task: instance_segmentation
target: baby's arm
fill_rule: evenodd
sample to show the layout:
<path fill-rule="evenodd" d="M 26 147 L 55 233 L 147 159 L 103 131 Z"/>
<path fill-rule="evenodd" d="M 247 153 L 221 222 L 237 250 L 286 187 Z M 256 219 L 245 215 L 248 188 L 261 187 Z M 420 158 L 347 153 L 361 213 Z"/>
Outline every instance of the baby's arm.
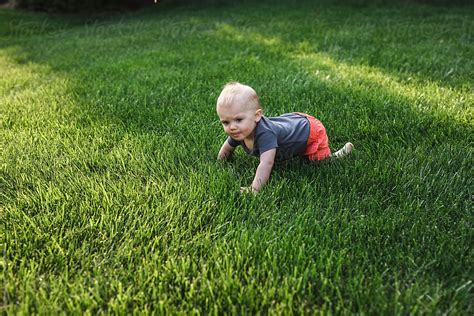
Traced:
<path fill-rule="evenodd" d="M 276 148 L 264 152 L 260 156 L 260 162 L 257 168 L 255 177 L 250 188 L 252 192 L 258 192 L 261 188 L 264 185 L 268 182 L 271 173 L 275 158 L 276 152 Z"/>
<path fill-rule="evenodd" d="M 235 148 L 230 145 L 227 140 L 226 140 L 219 151 L 217 159 L 220 160 L 224 160 L 230 157 L 232 154 Z"/>

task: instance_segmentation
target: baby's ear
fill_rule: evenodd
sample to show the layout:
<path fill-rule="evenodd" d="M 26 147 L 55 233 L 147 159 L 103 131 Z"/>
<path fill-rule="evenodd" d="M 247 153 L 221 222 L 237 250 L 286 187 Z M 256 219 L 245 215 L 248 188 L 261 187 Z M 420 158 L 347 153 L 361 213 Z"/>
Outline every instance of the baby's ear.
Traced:
<path fill-rule="evenodd" d="M 255 116 L 255 122 L 259 122 L 260 121 L 263 114 L 263 113 L 262 109 L 258 109 L 257 111 L 256 109 Z"/>

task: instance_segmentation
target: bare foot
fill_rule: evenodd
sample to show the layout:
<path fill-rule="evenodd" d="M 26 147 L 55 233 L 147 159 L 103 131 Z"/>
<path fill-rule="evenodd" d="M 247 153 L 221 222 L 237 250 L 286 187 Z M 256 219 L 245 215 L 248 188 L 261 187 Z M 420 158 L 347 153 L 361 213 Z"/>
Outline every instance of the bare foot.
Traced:
<path fill-rule="evenodd" d="M 341 158 L 346 156 L 350 154 L 353 150 L 354 146 L 351 142 L 348 142 L 340 149 L 332 154 L 331 157 L 337 158 Z"/>

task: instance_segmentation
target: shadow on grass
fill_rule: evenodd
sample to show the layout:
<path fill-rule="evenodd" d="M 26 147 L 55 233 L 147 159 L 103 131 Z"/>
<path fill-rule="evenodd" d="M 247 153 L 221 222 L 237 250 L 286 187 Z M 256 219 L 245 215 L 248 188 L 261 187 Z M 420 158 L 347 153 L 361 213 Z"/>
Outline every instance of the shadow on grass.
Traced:
<path fill-rule="evenodd" d="M 148 32 L 146 23 L 165 18 L 172 25 L 164 25 L 163 29 L 170 30 L 174 23 L 186 23 L 182 18 L 196 18 L 205 24 L 215 22 L 229 22 L 241 30 L 248 32 L 256 32 L 270 38 L 275 36 L 281 39 L 289 50 L 304 46 L 306 50 L 328 54 L 337 62 L 378 68 L 388 74 L 404 80 L 434 81 L 439 85 L 448 87 L 469 89 L 472 82 L 472 61 L 470 57 L 473 53 L 470 35 L 474 27 L 471 17 L 474 11 L 474 6 L 432 7 L 421 5 L 386 5 L 354 7 L 346 4 L 332 5 L 305 1 L 275 5 L 267 2 L 256 4 L 247 3 L 241 7 L 224 2 L 220 5 L 194 4 L 190 10 L 186 6 L 175 8 L 171 5 L 159 6 L 154 10 L 137 14 L 120 14 L 116 16 L 94 16 L 90 17 L 72 16 L 65 18 L 22 12 L 20 16 L 12 11 L 2 10 L 5 17 L 2 27 L 4 35 L 18 37 L 27 35 L 69 32 L 79 27 L 83 36 L 104 37 Z M 222 17 L 216 18 L 220 11 L 226 12 Z M 270 14 L 261 17 L 262 10 Z"/>

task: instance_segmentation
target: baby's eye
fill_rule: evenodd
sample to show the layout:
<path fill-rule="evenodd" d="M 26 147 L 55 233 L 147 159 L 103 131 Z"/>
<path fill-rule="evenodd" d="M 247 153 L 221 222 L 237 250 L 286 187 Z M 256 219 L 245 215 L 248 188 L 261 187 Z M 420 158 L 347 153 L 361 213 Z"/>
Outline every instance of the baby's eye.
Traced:
<path fill-rule="evenodd" d="M 239 123 L 243 120 L 240 118 L 236 119 L 237 122 Z"/>
<path fill-rule="evenodd" d="M 222 122 L 223 125 L 226 126 L 229 124 L 227 121 Z"/>

